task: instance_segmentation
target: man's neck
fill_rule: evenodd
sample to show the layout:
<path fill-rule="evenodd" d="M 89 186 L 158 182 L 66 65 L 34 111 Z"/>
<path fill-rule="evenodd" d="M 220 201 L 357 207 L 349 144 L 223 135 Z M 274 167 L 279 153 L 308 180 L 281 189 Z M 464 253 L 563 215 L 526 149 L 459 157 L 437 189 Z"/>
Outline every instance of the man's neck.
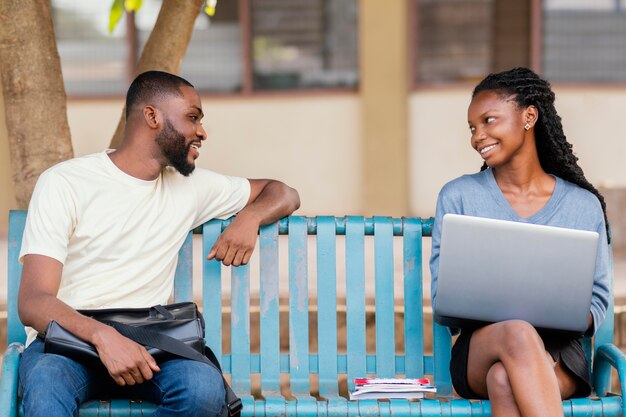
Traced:
<path fill-rule="evenodd" d="M 129 147 L 121 146 L 121 148 L 107 154 L 108 156 L 118 169 L 129 175 L 142 180 L 151 181 L 157 179 L 164 167 L 154 155 L 144 155 L 140 152 L 135 151 Z"/>

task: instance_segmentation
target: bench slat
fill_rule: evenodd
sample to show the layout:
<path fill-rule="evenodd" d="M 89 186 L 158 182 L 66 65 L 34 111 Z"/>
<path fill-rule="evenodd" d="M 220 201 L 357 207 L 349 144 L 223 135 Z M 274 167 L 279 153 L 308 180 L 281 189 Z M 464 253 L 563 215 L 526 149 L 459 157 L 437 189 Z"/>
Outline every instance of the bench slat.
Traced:
<path fill-rule="evenodd" d="M 207 223 L 203 226 L 203 285 L 202 289 L 203 299 L 203 314 L 205 318 L 206 338 L 207 345 L 211 348 L 216 356 L 224 367 L 222 347 L 222 294 L 221 265 L 217 260 L 206 261 L 206 259 L 210 251 L 221 232 L 221 222 L 218 220 L 214 220 Z"/>
<path fill-rule="evenodd" d="M 422 279 L 422 224 L 420 219 L 404 219 L 403 249 L 404 297 L 405 351 L 405 373 L 408 378 L 418 378 L 424 376 L 424 349 Z"/>
<path fill-rule="evenodd" d="M 321 396 L 338 396 L 337 345 L 337 294 L 336 271 L 336 248 L 335 221 L 333 217 L 317 217 L 317 267 L 318 339 L 319 369 L 319 391 Z"/>
<path fill-rule="evenodd" d="M 250 273 L 248 264 L 237 267 L 231 267 L 231 303 L 231 339 L 232 373 L 232 388 L 238 393 L 250 393 L 250 279 Z"/>
<path fill-rule="evenodd" d="M 393 231 L 391 218 L 375 217 L 375 235 L 374 239 L 375 259 L 375 297 L 376 351 L 376 373 L 378 377 L 391 378 L 395 376 L 395 328 L 394 305 L 394 275 L 393 252 Z"/>
<path fill-rule="evenodd" d="M 613 256 L 612 252 L 609 248 L 609 271 L 610 293 L 609 302 L 604 320 L 594 336 L 595 342 L 595 349 L 604 344 L 614 344 L 614 279 L 613 272 L 614 274 Z"/>
<path fill-rule="evenodd" d="M 364 223 L 363 217 L 349 216 L 346 221 L 346 302 L 347 355 L 348 389 L 354 389 L 353 378 L 365 376 L 366 367 L 366 337 L 365 294 Z"/>
<path fill-rule="evenodd" d="M 15 342 L 23 343 L 25 339 L 25 330 L 19 318 L 17 304 L 19 287 L 21 279 L 22 269 L 22 265 L 19 261 L 19 254 L 22 243 L 23 232 L 27 216 L 26 211 L 11 211 L 9 215 L 9 219 L 10 226 L 8 236 L 8 289 L 7 300 L 8 314 L 7 318 L 8 336 L 8 344 Z"/>
<path fill-rule="evenodd" d="M 290 381 L 292 394 L 309 394 L 309 357 L 308 352 L 309 348 L 308 297 L 307 227 L 306 219 L 298 217 L 291 217 L 289 225 L 289 340 L 290 364 Z"/>
<path fill-rule="evenodd" d="M 175 274 L 176 277 L 173 292 L 174 302 L 193 301 L 193 244 L 192 246 L 193 233 L 189 232 L 178 254 L 178 261 Z"/>
<path fill-rule="evenodd" d="M 449 370 L 449 367 L 451 355 L 451 341 L 450 332 L 448 328 L 433 322 L 433 349 L 435 353 L 433 358 L 434 366 L 434 382 L 437 387 L 437 394 L 441 397 L 451 396 L 453 392 Z"/>
<path fill-rule="evenodd" d="M 279 279 L 278 224 L 273 224 L 261 228 L 259 241 L 260 259 L 260 333 L 261 371 L 261 385 L 263 392 L 272 395 L 278 395 L 280 391 L 280 344 L 279 311 Z"/>

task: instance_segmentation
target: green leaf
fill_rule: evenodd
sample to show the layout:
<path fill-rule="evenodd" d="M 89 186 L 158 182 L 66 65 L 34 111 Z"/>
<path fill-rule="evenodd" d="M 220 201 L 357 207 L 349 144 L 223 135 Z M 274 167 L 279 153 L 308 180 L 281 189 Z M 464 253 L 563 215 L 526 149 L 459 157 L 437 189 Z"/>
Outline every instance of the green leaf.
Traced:
<path fill-rule="evenodd" d="M 204 9 L 205 13 L 210 16 L 214 16 L 217 2 L 217 0 L 206 0 L 206 5 Z"/>
<path fill-rule="evenodd" d="M 125 0 L 125 9 L 130 12 L 131 11 L 137 11 L 141 8 L 142 2 L 144 0 Z"/>
<path fill-rule="evenodd" d="M 114 0 L 113 4 L 112 4 L 110 13 L 108 30 L 111 34 L 119 22 L 124 12 L 124 7 L 123 0 Z"/>

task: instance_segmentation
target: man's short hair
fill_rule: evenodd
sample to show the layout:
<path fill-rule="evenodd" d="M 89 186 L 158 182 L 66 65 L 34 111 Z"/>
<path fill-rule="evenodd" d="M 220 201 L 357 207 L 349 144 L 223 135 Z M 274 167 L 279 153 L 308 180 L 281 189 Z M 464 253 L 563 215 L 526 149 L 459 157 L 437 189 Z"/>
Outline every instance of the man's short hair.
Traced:
<path fill-rule="evenodd" d="M 158 71 L 147 71 L 138 75 L 131 84 L 127 92 L 125 116 L 127 120 L 134 106 L 141 105 L 151 104 L 155 101 L 171 95 L 182 96 L 180 89 L 181 86 L 193 87 L 193 85 L 181 77 L 166 72 Z"/>

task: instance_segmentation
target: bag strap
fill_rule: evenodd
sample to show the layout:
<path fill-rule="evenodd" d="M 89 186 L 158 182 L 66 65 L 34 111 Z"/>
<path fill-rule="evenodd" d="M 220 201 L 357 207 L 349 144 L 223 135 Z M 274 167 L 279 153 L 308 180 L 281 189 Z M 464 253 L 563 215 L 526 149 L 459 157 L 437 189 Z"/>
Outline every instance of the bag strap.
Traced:
<path fill-rule="evenodd" d="M 143 345 L 148 346 L 192 360 L 198 361 L 209 365 L 218 370 L 222 377 L 226 394 L 226 408 L 222 414 L 222 417 L 238 417 L 243 406 L 241 401 L 233 391 L 224 378 L 220 367 L 219 362 L 215 363 L 204 355 L 179 340 L 163 334 L 138 327 L 128 325 L 114 321 L 102 321 L 116 329 L 119 333 L 128 338 Z M 211 357 L 217 359 L 210 349 L 205 346 Z"/>

